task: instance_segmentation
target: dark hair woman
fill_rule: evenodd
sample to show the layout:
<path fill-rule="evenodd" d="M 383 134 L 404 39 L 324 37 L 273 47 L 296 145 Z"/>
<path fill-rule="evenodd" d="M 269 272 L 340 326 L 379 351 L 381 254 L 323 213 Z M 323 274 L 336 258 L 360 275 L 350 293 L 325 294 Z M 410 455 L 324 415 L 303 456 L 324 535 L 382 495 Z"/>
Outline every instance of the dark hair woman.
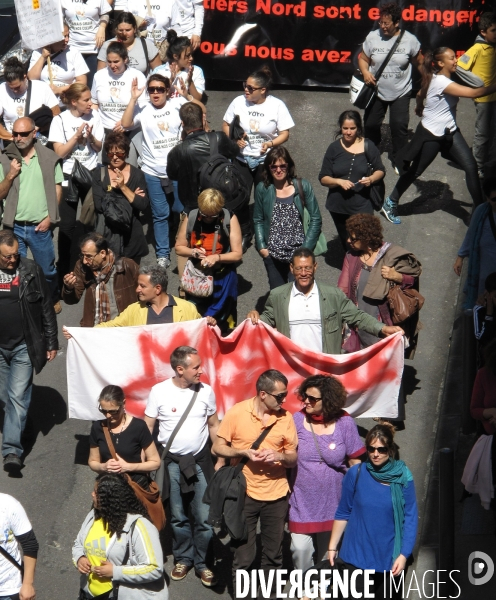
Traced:
<path fill-rule="evenodd" d="M 243 138 L 236 140 L 240 150 L 238 158 L 247 190 L 250 195 L 253 184 L 258 185 L 263 179 L 263 165 L 265 156 L 269 149 L 279 146 L 289 140 L 289 129 L 294 126 L 294 122 L 285 104 L 270 94 L 272 75 L 270 70 L 267 66 L 263 66 L 258 70 L 253 72 L 243 84 L 244 94 L 237 97 L 230 104 L 224 116 L 223 130 L 229 137 L 229 125 L 238 115 L 240 127 L 245 131 Z M 251 241 L 251 228 L 248 203 L 237 212 L 243 236 L 244 251 Z"/>
<path fill-rule="evenodd" d="M 456 70 L 457 60 L 455 52 L 447 47 L 440 47 L 433 51 L 427 51 L 420 69 L 422 76 L 422 86 L 417 96 L 416 114 L 422 118 L 411 141 L 397 156 L 397 166 L 400 171 L 401 176 L 392 192 L 385 200 L 382 212 L 389 221 L 399 225 L 401 221 L 397 214 L 397 209 L 400 198 L 413 182 L 423 173 L 436 157 L 439 152 L 465 170 L 467 187 L 475 206 L 481 205 L 483 199 L 478 174 L 477 164 L 470 149 L 456 123 L 456 106 L 460 98 L 477 98 L 496 92 L 496 84 L 486 87 L 471 88 L 455 83 L 450 79 Z"/>
<path fill-rule="evenodd" d="M 405 568 L 407 560 L 414 548 L 418 523 L 418 513 L 413 476 L 403 461 L 395 459 L 397 448 L 394 442 L 394 427 L 389 424 L 379 424 L 372 428 L 366 436 L 367 462 L 351 468 L 343 478 L 342 495 L 336 513 L 329 545 L 329 559 L 332 567 L 336 562 L 339 542 L 344 534 L 339 556 L 349 570 L 360 569 L 374 570 L 374 598 L 389 598 L 389 577 L 397 578 Z M 357 578 L 357 591 L 363 591 L 363 575 Z M 396 589 L 400 589 L 399 582 L 395 581 Z"/>
<path fill-rule="evenodd" d="M 336 135 L 336 139 L 327 149 L 318 178 L 322 185 L 329 188 L 326 203 L 326 207 L 329 211 L 333 220 L 343 247 L 346 251 L 347 234 L 346 229 L 346 221 L 350 215 L 360 213 L 373 214 L 374 209 L 370 199 L 370 186 L 381 180 L 386 173 L 377 147 L 369 140 L 368 156 L 365 155 L 365 141 L 362 122 L 360 114 L 354 110 L 347 110 L 340 114 L 338 121 L 339 129 Z M 369 162 L 372 166 L 373 172 L 369 176 Z"/>
<path fill-rule="evenodd" d="M 98 477 L 92 494 L 93 507 L 87 516 L 77 536 L 72 549 L 73 561 L 81 575 L 80 592 L 79 598 L 90 600 L 95 597 L 106 599 L 117 598 L 117 590 L 121 596 L 130 600 L 140 600 L 146 597 L 152 597 L 158 600 L 168 600 L 168 593 L 163 574 L 163 554 L 157 529 L 150 521 L 145 508 L 138 499 L 124 476 L 116 473 L 104 473 Z"/>
<path fill-rule="evenodd" d="M 310 182 L 304 179 L 301 180 L 301 186 L 305 196 L 304 201 L 300 197 L 299 187 L 295 177 L 295 164 L 288 150 L 283 145 L 268 151 L 264 163 L 264 181 L 257 185 L 255 193 L 255 204 L 253 217 L 256 249 L 262 257 L 268 275 L 270 290 L 293 280 L 289 266 L 294 250 L 302 246 L 314 250 L 321 232 L 322 220 L 319 207 Z M 309 220 L 305 232 L 304 223 L 304 204 L 306 207 Z"/>
<path fill-rule="evenodd" d="M 346 390 L 340 382 L 332 376 L 314 375 L 304 380 L 297 391 L 304 406 L 303 410 L 293 415 L 298 435 L 298 460 L 296 468 L 292 470 L 292 490 L 289 502 L 289 529 L 291 533 L 291 551 L 295 568 L 304 571 L 312 567 L 314 551 L 317 562 L 323 559 L 327 551 L 335 513 L 341 496 L 342 481 L 348 467 L 360 462 L 359 457 L 364 454 L 365 450 L 354 421 L 343 409 L 347 396 Z"/>
<path fill-rule="evenodd" d="M 359 214 L 350 216 L 346 223 L 350 250 L 346 253 L 341 273 L 337 285 L 359 309 L 373 316 L 386 325 L 393 325 L 387 298 L 391 284 L 400 285 L 402 289 L 413 287 L 418 290 L 419 277 L 422 271 L 421 264 L 414 255 L 400 246 L 384 241 L 380 219 L 370 214 Z M 352 352 L 367 347 L 377 342 L 380 338 L 360 330 L 352 330 L 344 345 L 345 351 Z M 418 312 L 416 318 L 410 317 L 406 333 L 410 343 L 407 356 L 411 357 L 416 344 L 416 333 L 418 322 Z"/>
<path fill-rule="evenodd" d="M 180 95 L 177 89 L 180 85 L 179 80 L 183 81 L 186 87 L 187 93 L 197 100 L 201 100 L 205 89 L 205 80 L 203 71 L 200 67 L 193 65 L 193 61 L 191 40 L 185 36 L 178 36 L 174 29 L 168 29 L 167 36 L 168 48 L 166 54 L 167 62 L 153 70 L 153 74 L 160 74 L 170 79 L 173 89 L 171 93 L 172 97 Z"/>
<path fill-rule="evenodd" d="M 129 59 L 129 66 L 147 76 L 149 72 L 160 65 L 161 61 L 158 54 L 158 50 L 151 39 L 139 37 L 138 28 L 135 16 L 129 12 L 121 12 L 114 21 L 114 26 L 115 38 L 107 41 L 102 45 L 98 54 L 98 62 L 97 71 L 104 69 L 107 65 L 107 55 L 109 46 L 116 41 L 122 44 L 127 51 Z"/>
<path fill-rule="evenodd" d="M 112 251 L 116 257 L 122 256 L 133 259 L 139 264 L 142 257 L 148 254 L 148 246 L 139 216 L 148 206 L 149 202 L 144 174 L 141 170 L 133 166 L 127 162 L 130 146 L 130 141 L 124 133 L 112 132 L 105 137 L 104 148 L 110 164 L 93 172 L 93 195 L 95 210 L 98 216 L 96 230 L 106 238 Z M 109 195 L 122 205 L 130 205 L 131 211 L 124 209 L 125 213 L 130 213 L 130 217 L 126 223 L 117 223 L 108 217 L 105 207 Z"/>
<path fill-rule="evenodd" d="M 390 157 L 394 165 L 396 153 L 408 142 L 409 105 L 412 86 L 412 66 L 418 67 L 420 55 L 420 41 L 412 34 L 404 29 L 401 41 L 387 65 L 377 83 L 375 76 L 401 33 L 400 25 L 401 9 L 395 2 L 389 2 L 379 7 L 379 27 L 368 34 L 363 44 L 363 49 L 359 56 L 358 63 L 366 84 L 378 87 L 378 93 L 366 109 L 364 117 L 365 135 L 378 147 L 381 141 L 381 127 L 386 113 L 389 109 L 389 119 L 392 141 L 392 152 Z"/>

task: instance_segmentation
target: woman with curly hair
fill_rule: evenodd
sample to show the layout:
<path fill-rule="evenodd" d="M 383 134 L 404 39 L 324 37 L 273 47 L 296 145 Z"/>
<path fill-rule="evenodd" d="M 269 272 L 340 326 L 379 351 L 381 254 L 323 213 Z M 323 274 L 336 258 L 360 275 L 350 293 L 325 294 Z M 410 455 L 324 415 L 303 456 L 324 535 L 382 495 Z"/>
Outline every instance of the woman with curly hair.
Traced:
<path fill-rule="evenodd" d="M 254 212 L 253 217 L 256 247 L 263 260 L 268 275 L 270 290 L 294 280 L 290 270 L 290 264 L 294 250 L 302 246 L 314 251 L 321 231 L 322 220 L 320 210 L 310 182 L 305 179 L 300 180 L 301 190 L 296 178 L 294 161 L 287 149 L 283 145 L 270 150 L 265 158 L 263 172 L 264 181 L 256 186 Z M 304 207 L 306 207 L 309 220 L 305 233 L 304 222 Z M 304 199 L 300 198 L 303 191 Z"/>
<path fill-rule="evenodd" d="M 346 253 L 341 274 L 337 285 L 358 308 L 387 325 L 393 325 L 388 303 L 387 294 L 393 285 L 400 285 L 402 289 L 415 287 L 418 291 L 418 281 L 422 270 L 420 262 L 413 254 L 401 247 L 384 241 L 381 222 L 376 216 L 368 214 L 357 214 L 350 217 L 346 222 L 348 237 L 347 241 L 351 249 Z M 351 330 L 343 348 L 348 352 L 353 352 L 369 346 L 377 342 L 379 338 L 362 330 Z M 416 344 L 416 332 L 418 321 L 418 313 L 402 324 L 410 343 L 409 356 L 413 356 L 412 351 Z"/>
<path fill-rule="evenodd" d="M 143 599 L 168 600 L 168 593 L 163 574 L 163 555 L 158 532 L 150 521 L 145 508 L 139 500 L 123 475 L 110 473 L 104 473 L 98 477 L 92 494 L 93 508 L 87 516 L 74 543 L 72 551 L 74 564 L 81 574 L 81 585 L 79 600 L 88 600 L 95 598 L 102 600 L 115 598 L 119 595 L 120 600 L 139 600 Z"/>
<path fill-rule="evenodd" d="M 292 472 L 293 482 L 290 499 L 289 522 L 289 529 L 291 533 L 291 548 L 295 569 L 306 570 L 312 566 L 315 553 L 315 563 L 323 559 L 327 551 L 335 513 L 340 500 L 342 481 L 348 467 L 360 462 L 359 457 L 366 452 L 354 421 L 343 409 L 347 396 L 347 392 L 341 383 L 332 376 L 322 375 L 313 375 L 303 381 L 298 390 L 299 397 L 303 403 L 303 410 L 293 415 L 298 435 L 298 463 Z"/>

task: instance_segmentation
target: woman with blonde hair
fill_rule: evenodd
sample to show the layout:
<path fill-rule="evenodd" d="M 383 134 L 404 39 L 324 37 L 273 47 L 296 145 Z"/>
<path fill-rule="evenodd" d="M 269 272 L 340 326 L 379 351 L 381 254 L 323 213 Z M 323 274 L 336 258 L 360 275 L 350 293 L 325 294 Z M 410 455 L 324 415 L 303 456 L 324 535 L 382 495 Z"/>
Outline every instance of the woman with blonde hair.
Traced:
<path fill-rule="evenodd" d="M 198 198 L 198 208 L 191 211 L 187 219 L 184 219 L 178 233 L 175 248 L 178 257 L 185 257 L 191 261 L 195 267 L 204 270 L 213 275 L 213 293 L 207 297 L 199 297 L 187 294 L 189 300 L 195 303 L 202 316 L 213 316 L 224 335 L 236 328 L 237 314 L 237 277 L 235 265 L 242 257 L 241 230 L 237 217 L 224 208 L 225 201 L 223 195 L 215 189 L 205 189 Z"/>

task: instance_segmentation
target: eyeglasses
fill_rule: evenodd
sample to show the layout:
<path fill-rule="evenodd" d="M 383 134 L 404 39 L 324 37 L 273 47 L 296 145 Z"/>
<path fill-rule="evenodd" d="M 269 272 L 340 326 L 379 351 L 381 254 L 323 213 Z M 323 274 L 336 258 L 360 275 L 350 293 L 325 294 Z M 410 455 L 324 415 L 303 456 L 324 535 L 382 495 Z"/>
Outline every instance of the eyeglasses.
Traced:
<path fill-rule="evenodd" d="M 127 156 L 125 152 L 108 152 L 108 154 L 109 158 L 114 157 L 116 157 L 120 159 L 124 159 Z"/>
<path fill-rule="evenodd" d="M 105 415 L 115 416 L 116 415 L 120 412 L 122 407 L 117 408 L 119 409 L 107 410 L 102 408 L 100 404 L 98 407 L 99 412 L 100 412 Z"/>
<path fill-rule="evenodd" d="M 367 446 L 367 450 L 369 454 L 374 454 L 376 450 L 379 454 L 384 455 L 388 453 L 388 448 L 383 446 L 379 447 Z"/>
<path fill-rule="evenodd" d="M 303 401 L 307 400 L 312 404 L 316 404 L 317 402 L 322 400 L 322 397 L 317 397 L 310 395 L 305 392 L 305 393 L 302 394 L 302 397 Z"/>
<path fill-rule="evenodd" d="M 388 22 L 383 21 L 379 21 L 379 26 L 386 27 L 388 27 L 394 24 L 392 20 Z"/>
<path fill-rule="evenodd" d="M 90 261 L 91 261 L 96 257 L 98 253 L 93 255 L 89 254 L 85 254 L 81 253 L 80 254 L 79 256 L 81 260 L 86 259 Z"/>
<path fill-rule="evenodd" d="M 147 88 L 147 91 L 149 94 L 156 93 L 162 94 L 166 92 L 167 91 L 165 87 L 157 86 L 151 86 Z"/>
<path fill-rule="evenodd" d="M 254 87 L 250 85 L 249 86 L 245 80 L 243 83 L 243 89 L 247 90 L 250 94 L 257 90 L 264 89 L 261 87 Z"/>
<path fill-rule="evenodd" d="M 262 391 L 276 399 L 277 402 L 281 402 L 287 397 L 288 393 L 288 391 L 280 393 L 281 394 L 274 394 L 269 392 L 265 390 L 260 390 Z"/>
<path fill-rule="evenodd" d="M 20 253 L 16 253 L 8 255 L 4 255 L 0 253 L 0 257 L 1 257 L 5 260 L 9 261 L 10 260 L 17 259 L 20 255 Z"/>
<path fill-rule="evenodd" d="M 312 267 L 293 267 L 293 272 L 296 273 L 312 273 L 314 270 L 314 266 L 310 266 Z"/>
<path fill-rule="evenodd" d="M 33 128 L 32 130 L 25 132 L 20 132 L 12 131 L 12 135 L 15 139 L 15 137 L 20 137 L 25 138 L 29 136 L 34 130 Z"/>
<path fill-rule="evenodd" d="M 286 172 L 288 168 L 288 164 L 286 163 L 282 164 L 275 165 L 277 164 L 270 165 L 270 170 L 274 172 L 281 170 L 282 172 Z"/>

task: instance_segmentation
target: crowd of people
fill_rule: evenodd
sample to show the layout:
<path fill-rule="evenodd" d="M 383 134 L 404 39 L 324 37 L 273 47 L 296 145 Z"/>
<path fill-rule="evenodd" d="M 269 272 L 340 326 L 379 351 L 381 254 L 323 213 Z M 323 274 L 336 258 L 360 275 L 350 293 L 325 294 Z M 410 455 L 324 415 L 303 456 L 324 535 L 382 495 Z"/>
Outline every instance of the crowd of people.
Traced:
<path fill-rule="evenodd" d="M 490 437 L 496 432 L 496 361 L 494 315 L 496 303 L 496 179 L 492 174 L 496 156 L 496 13 L 481 14 L 476 44 L 458 59 L 453 48 L 422 49 L 416 37 L 402 27 L 400 8 L 394 2 L 381 5 L 378 25 L 365 39 L 358 63 L 366 84 L 378 89 L 363 116 L 354 108 L 339 115 L 335 137 L 324 155 L 317 181 L 328 190 L 325 204 L 346 254 L 337 287 L 316 279 L 317 256 L 328 252 L 319 204 L 309 179 L 298 177 L 295 162 L 285 145 L 295 122 L 286 105 L 271 92 L 271 71 L 264 65 L 247 76 L 242 93 L 226 108 L 220 131 L 210 131 L 204 72 L 192 62 L 200 44 L 204 9 L 201 0 L 176 0 L 171 4 L 116 0 L 61 0 L 65 22 L 60 41 L 34 52 L 28 65 L 8 58 L 0 91 L 0 197 L 3 229 L 0 233 L 0 386 L 5 415 L 2 442 L 3 469 L 14 474 L 24 468 L 22 438 L 31 399 L 33 376 L 58 354 L 57 313 L 84 298 L 80 326 L 98 328 L 177 323 L 203 318 L 227 336 L 237 325 L 238 278 L 236 269 L 252 242 L 263 261 L 270 290 L 263 309 L 246 315 L 254 325 L 262 321 L 306 350 L 327 354 L 354 353 L 398 332 L 405 337 L 405 356 L 412 358 L 418 342 L 421 262 L 412 252 L 384 238 L 381 217 L 399 226 L 398 199 L 440 153 L 463 169 L 475 211 L 453 267 L 458 276 L 467 257 L 466 307 L 474 310 L 475 332 L 481 348 L 471 411 Z M 379 418 L 362 442 L 355 422 L 345 410 L 347 390 L 331 375 L 314 375 L 301 380 L 297 393 L 303 407 L 293 415 L 282 407 L 289 391 L 285 374 L 271 368 L 257 376 L 253 397 L 239 402 L 219 420 L 214 390 L 202 380 L 202 359 L 195 347 L 178 346 L 169 357 L 174 376 L 153 386 L 142 420 L 126 412 L 126 391 L 109 381 L 97 400 L 102 419 L 92 424 L 88 465 L 97 475 L 90 509 L 73 544 L 73 563 L 81 575 L 79 600 L 168 598 L 161 534 L 165 523 L 163 502 L 169 517 L 174 563 L 169 579 L 181 582 L 192 568 L 207 589 L 218 584 L 212 553 L 213 526 L 224 518 L 231 535 L 234 598 L 236 570 L 252 568 L 256 554 L 257 524 L 261 525 L 261 570 L 282 568 L 284 530 L 289 527 L 293 566 L 304 571 L 323 561 L 338 568 L 375 570 L 375 597 L 389 598 L 384 571 L 396 581 L 406 567 L 416 541 L 418 514 L 412 473 L 398 455 L 393 433 L 405 417 L 400 389 L 397 422 Z M 1 494 L 0 507 L 0 596 L 32 600 L 38 543 L 24 509 L 14 498 Z M 475 99 L 476 107 L 475 140 L 471 150 L 456 123 L 456 105 L 460 97 Z M 399 178 L 389 195 L 384 190 L 385 165 L 381 156 L 381 126 L 388 110 L 392 141 L 391 164 Z M 409 104 L 416 69 L 423 79 L 415 103 L 421 122 L 408 142 Z M 176 253 L 180 285 L 176 296 L 168 291 L 172 249 Z M 142 265 L 152 230 L 155 261 Z M 394 44 L 397 48 L 379 80 L 374 77 Z M 147 235 L 142 227 L 149 207 L 152 213 Z M 238 482 L 235 497 L 227 491 L 230 480 Z M 400 311 L 393 298 L 407 297 Z M 57 253 L 52 237 L 58 226 Z"/>

